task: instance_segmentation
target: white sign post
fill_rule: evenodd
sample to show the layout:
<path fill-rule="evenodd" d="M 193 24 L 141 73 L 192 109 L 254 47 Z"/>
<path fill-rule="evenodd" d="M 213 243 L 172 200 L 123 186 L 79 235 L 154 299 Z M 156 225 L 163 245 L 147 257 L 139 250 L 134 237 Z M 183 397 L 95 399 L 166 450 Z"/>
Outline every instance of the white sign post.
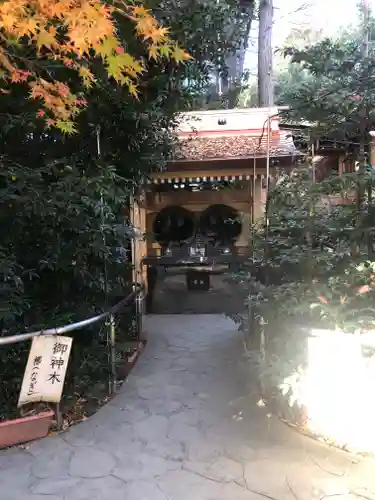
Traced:
<path fill-rule="evenodd" d="M 32 343 L 25 371 L 18 403 L 18 408 L 28 403 L 43 402 L 60 403 L 64 382 L 72 344 L 72 338 L 63 336 L 49 335 L 42 336 L 34 337 Z"/>

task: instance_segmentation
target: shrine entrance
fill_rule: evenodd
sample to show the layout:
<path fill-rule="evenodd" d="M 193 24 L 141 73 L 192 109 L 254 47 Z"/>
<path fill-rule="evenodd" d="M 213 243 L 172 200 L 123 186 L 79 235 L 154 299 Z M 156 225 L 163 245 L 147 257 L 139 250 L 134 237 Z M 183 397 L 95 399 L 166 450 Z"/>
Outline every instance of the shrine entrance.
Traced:
<path fill-rule="evenodd" d="M 281 170 L 289 170 L 297 163 L 299 155 L 294 146 L 291 136 L 279 129 L 277 108 L 272 110 L 266 109 L 232 110 L 188 113 L 184 115 L 177 133 L 180 144 L 179 156 L 169 162 L 165 171 L 155 172 L 133 202 L 133 224 L 139 228 L 139 237 L 133 248 L 133 261 L 136 280 L 144 282 L 147 292 L 147 312 L 198 312 L 213 313 L 224 312 L 223 308 L 233 302 L 230 309 L 234 308 L 236 301 L 243 308 L 243 299 L 233 297 L 239 293 L 239 287 L 229 283 L 226 277 L 228 272 L 245 265 L 251 254 L 251 225 L 264 214 L 268 186 L 271 178 L 277 178 Z"/>
<path fill-rule="evenodd" d="M 249 257 L 249 245 L 253 206 L 253 184 L 250 179 L 241 179 L 233 177 L 229 179 L 216 175 L 214 180 L 199 178 L 190 179 L 173 177 L 173 182 L 161 182 L 150 185 L 146 194 L 147 208 L 146 221 L 149 235 L 146 256 L 143 261 L 148 268 L 149 310 L 162 313 L 182 312 L 187 313 L 194 312 L 213 313 L 222 311 L 224 305 L 234 301 L 233 285 L 227 279 L 228 272 L 237 268 Z M 261 178 L 257 179 L 258 196 L 261 197 Z"/>

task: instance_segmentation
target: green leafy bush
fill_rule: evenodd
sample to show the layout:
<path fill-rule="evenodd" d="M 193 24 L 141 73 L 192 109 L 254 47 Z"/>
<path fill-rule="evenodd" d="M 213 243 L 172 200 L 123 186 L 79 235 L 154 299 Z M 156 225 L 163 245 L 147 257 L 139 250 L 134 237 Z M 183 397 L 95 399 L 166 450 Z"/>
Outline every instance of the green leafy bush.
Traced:
<path fill-rule="evenodd" d="M 283 175 L 269 194 L 268 207 L 268 228 L 261 224 L 253 230 L 253 256 L 248 267 L 249 273 L 243 272 L 235 277 L 248 292 L 247 305 L 250 314 L 242 317 L 243 327 L 250 337 L 250 353 L 252 362 L 258 373 L 265 396 L 276 405 L 277 410 L 289 421 L 298 422 L 299 417 L 294 408 L 298 403 L 298 391 L 304 379 L 307 359 L 307 339 L 312 329 L 337 330 L 353 334 L 375 330 L 375 264 L 372 250 L 375 221 L 373 209 L 370 203 L 366 203 L 359 210 L 356 204 L 336 204 L 346 193 L 357 189 L 359 180 L 366 186 L 373 185 L 374 172 L 347 174 L 341 178 L 333 176 L 318 184 L 312 182 L 310 166 L 296 170 L 290 175 Z"/>

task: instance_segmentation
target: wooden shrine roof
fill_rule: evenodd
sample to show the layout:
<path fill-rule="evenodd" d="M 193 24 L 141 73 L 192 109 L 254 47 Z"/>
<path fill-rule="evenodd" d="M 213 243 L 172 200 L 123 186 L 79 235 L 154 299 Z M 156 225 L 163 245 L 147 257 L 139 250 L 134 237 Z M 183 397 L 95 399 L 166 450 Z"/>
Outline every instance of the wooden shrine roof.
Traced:
<path fill-rule="evenodd" d="M 179 147 L 177 147 L 172 161 L 180 161 L 246 158 L 267 157 L 267 145 L 268 125 L 270 133 L 269 143 L 271 157 L 300 156 L 293 142 L 291 131 L 280 129 L 279 108 L 273 108 L 262 108 L 219 110 L 187 112 L 179 117 L 179 124 L 176 131 Z"/>
<path fill-rule="evenodd" d="M 256 136 L 239 131 L 236 133 L 232 133 L 224 135 L 191 135 L 187 137 L 179 137 L 179 146 L 176 151 L 173 160 L 202 160 L 231 158 L 258 157 L 263 157 L 267 156 L 267 134 Z M 277 133 L 273 132 L 270 137 L 270 156 L 273 157 L 300 155 L 293 142 L 293 139 L 288 131 L 279 130 Z"/>

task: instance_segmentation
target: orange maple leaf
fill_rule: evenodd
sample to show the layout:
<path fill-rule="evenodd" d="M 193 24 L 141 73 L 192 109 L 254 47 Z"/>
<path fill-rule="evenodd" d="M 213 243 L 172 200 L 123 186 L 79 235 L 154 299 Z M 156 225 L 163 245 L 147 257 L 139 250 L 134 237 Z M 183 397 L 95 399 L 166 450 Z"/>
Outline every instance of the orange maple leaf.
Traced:
<path fill-rule="evenodd" d="M 38 58 L 45 60 L 60 61 L 67 67 L 78 73 L 84 88 L 88 88 L 97 83 L 90 68 L 94 60 L 101 59 L 109 75 L 121 85 L 126 86 L 132 95 L 137 96 L 137 85 L 139 77 L 146 69 L 142 59 L 138 59 L 122 46 L 117 34 L 117 16 L 133 21 L 136 35 L 145 42 L 145 47 L 151 59 L 163 57 L 181 62 L 189 58 L 188 54 L 171 41 L 168 36 L 168 28 L 161 26 L 149 10 L 141 5 L 132 5 L 130 0 L 121 0 L 110 5 L 99 0 L 30 0 L 1 0 L 0 5 L 0 25 L 2 29 L 3 42 L 0 48 L 0 78 L 9 83 L 18 83 L 27 82 L 30 88 L 30 98 L 40 100 L 44 110 L 48 110 L 47 126 L 55 126 L 68 133 L 74 133 L 74 124 L 72 120 L 86 104 L 85 100 L 76 98 L 70 87 L 62 81 L 46 81 L 44 71 L 38 63 Z M 18 65 L 18 61 L 10 56 L 16 43 L 20 46 L 33 46 L 37 54 L 36 61 L 32 59 L 27 61 L 28 72 Z M 6 93 L 5 89 L 0 93 Z M 42 117 L 39 111 L 38 116 Z"/>
<path fill-rule="evenodd" d="M 16 69 L 11 73 L 11 81 L 14 83 L 19 83 L 27 81 L 28 77 L 30 76 L 30 72 Z"/>

